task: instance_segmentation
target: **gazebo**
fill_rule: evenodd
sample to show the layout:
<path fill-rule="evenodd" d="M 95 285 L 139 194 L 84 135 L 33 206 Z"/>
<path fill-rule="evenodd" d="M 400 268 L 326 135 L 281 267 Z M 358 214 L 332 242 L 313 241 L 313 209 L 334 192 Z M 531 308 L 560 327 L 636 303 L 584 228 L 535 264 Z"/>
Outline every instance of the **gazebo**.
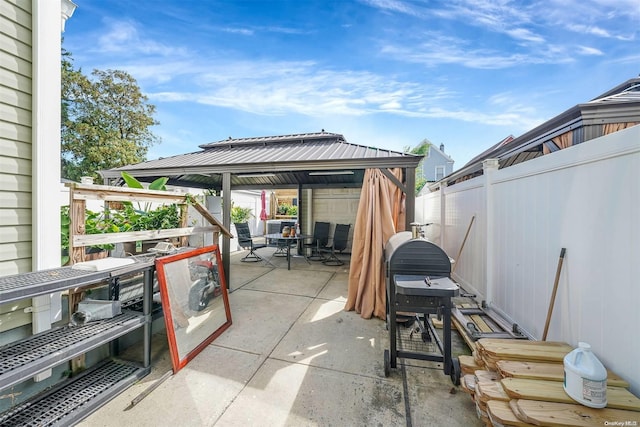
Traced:
<path fill-rule="evenodd" d="M 168 184 L 192 188 L 214 189 L 222 192 L 223 214 L 223 226 L 230 228 L 231 190 L 255 189 L 298 188 L 300 195 L 304 189 L 323 188 L 362 188 L 366 169 L 377 169 L 401 190 L 404 195 L 405 211 L 405 229 L 414 220 L 415 196 L 415 170 L 422 157 L 406 153 L 350 143 L 340 134 L 323 132 L 247 138 L 231 138 L 201 145 L 197 151 L 107 170 L 100 172 L 106 184 L 117 185 L 121 179 L 121 172 L 125 171 L 143 182 L 150 182 L 159 177 L 169 177 Z M 228 237 L 224 237 L 222 249 L 224 266 L 228 272 L 230 241 Z M 300 197 L 298 210 L 303 213 L 305 204 L 311 202 Z M 393 169 L 402 171 L 394 174 Z"/>

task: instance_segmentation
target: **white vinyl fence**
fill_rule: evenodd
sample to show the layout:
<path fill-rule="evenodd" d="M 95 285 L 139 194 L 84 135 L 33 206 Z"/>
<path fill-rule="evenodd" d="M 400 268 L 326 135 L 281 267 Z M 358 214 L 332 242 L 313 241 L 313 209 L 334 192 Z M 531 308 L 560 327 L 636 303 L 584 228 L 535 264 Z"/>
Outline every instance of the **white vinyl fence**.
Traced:
<path fill-rule="evenodd" d="M 535 339 L 542 338 L 561 248 L 566 250 L 547 341 L 564 341 L 574 346 L 580 341 L 588 342 L 605 365 L 631 383 L 631 391 L 640 396 L 640 370 L 637 365 L 640 352 L 640 187 L 640 126 L 636 126 L 498 171 L 494 160 L 486 160 L 484 175 L 420 197 L 416 202 L 416 221 L 433 224 L 427 228 L 427 238 L 440 246 L 453 258 L 457 258 L 453 277 L 467 291 L 473 293 Z M 461 254 L 460 247 L 473 216 L 474 221 Z"/>

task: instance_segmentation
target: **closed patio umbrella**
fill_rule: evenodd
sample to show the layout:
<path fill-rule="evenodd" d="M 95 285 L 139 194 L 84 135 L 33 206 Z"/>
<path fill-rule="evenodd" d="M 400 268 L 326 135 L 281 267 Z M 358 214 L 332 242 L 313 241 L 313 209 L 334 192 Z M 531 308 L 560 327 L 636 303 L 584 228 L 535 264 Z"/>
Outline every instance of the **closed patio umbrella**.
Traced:
<path fill-rule="evenodd" d="M 382 319 L 386 319 L 386 287 L 384 269 L 384 246 L 392 235 L 404 228 L 403 192 L 378 169 L 367 169 L 364 176 L 364 180 L 354 230 L 351 261 L 349 274 L 348 297 L 344 309 L 348 311 L 355 310 L 362 317 L 367 319 L 375 316 Z M 402 169 L 396 169 L 391 172 L 401 181 Z"/>
<path fill-rule="evenodd" d="M 261 195 L 261 206 L 260 219 L 262 220 L 263 224 L 263 234 L 267 234 L 266 223 L 267 218 L 266 205 L 266 194 L 265 190 L 262 190 Z"/>

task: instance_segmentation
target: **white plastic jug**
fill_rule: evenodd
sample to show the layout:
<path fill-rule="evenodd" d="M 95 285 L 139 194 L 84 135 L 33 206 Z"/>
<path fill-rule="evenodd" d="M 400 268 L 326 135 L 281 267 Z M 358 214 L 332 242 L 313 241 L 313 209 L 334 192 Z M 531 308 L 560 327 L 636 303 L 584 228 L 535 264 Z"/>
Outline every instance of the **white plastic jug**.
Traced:
<path fill-rule="evenodd" d="M 607 404 L 607 399 L 606 395 L 607 385 L 607 372 L 604 366 L 591 351 L 591 346 L 587 343 L 579 342 L 578 347 L 564 357 L 564 390 L 572 399 L 586 406 L 594 408 L 604 408 Z"/>

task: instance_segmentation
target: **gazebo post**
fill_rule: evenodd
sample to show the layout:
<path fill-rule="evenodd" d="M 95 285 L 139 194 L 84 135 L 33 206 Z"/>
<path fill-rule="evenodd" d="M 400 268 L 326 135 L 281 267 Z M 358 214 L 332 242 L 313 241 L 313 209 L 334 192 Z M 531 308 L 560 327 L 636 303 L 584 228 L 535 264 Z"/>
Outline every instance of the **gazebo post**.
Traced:
<path fill-rule="evenodd" d="M 224 172 L 222 175 L 222 186 L 223 222 L 224 227 L 228 230 L 230 230 L 231 220 L 231 172 Z M 222 240 L 222 256 L 224 272 L 227 279 L 227 283 L 230 283 L 230 237 L 225 235 Z"/>

